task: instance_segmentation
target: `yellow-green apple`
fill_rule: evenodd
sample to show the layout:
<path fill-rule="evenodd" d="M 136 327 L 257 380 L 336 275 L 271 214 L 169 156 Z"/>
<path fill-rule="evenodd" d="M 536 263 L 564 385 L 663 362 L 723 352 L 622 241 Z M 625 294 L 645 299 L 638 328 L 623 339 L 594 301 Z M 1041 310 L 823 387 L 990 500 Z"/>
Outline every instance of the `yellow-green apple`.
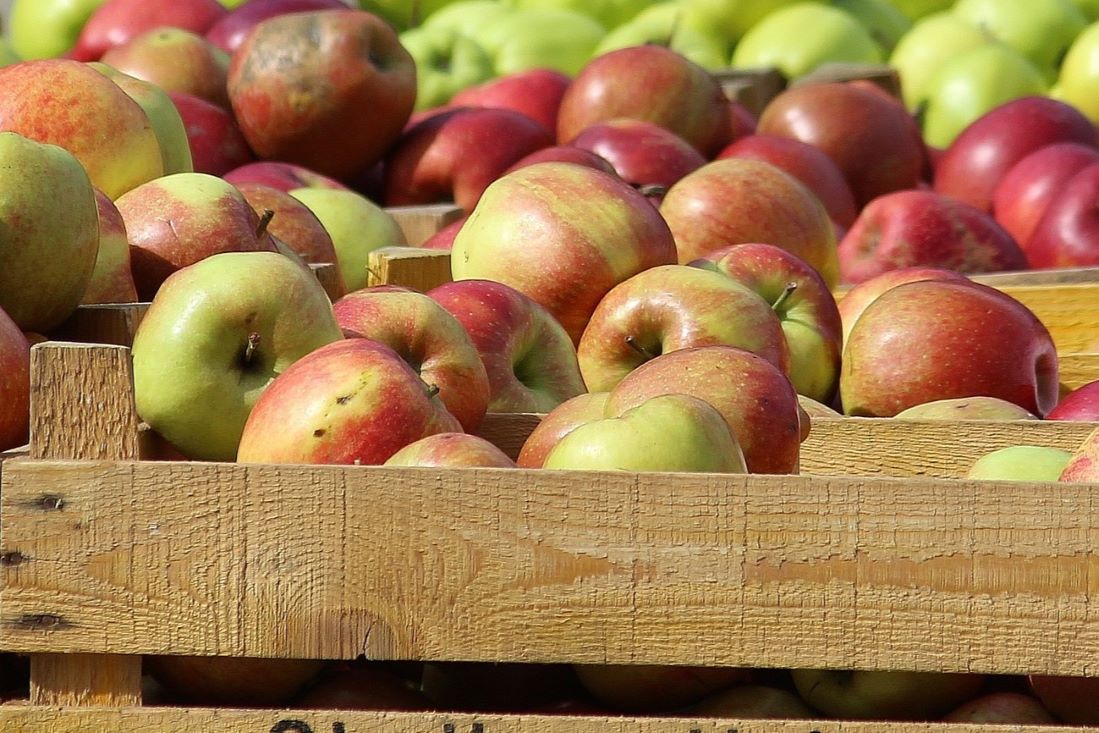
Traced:
<path fill-rule="evenodd" d="M 730 44 L 739 41 L 747 31 L 770 14 L 798 0 L 679 0 L 685 11 L 698 13 L 700 21 L 710 24 L 716 31 L 722 33 Z"/>
<path fill-rule="evenodd" d="M 833 0 L 833 6 L 847 12 L 863 26 L 886 54 L 891 53 L 897 44 L 912 28 L 912 21 L 893 4 L 892 0 Z"/>
<path fill-rule="evenodd" d="M 889 64 L 898 70 L 903 81 L 901 88 L 903 100 L 910 111 L 917 113 L 926 102 L 928 86 L 933 75 L 944 63 L 955 56 L 989 43 L 988 36 L 976 27 L 948 11 L 941 11 L 921 18 L 898 42 L 889 59 Z"/>
<path fill-rule="evenodd" d="M 1099 678 L 1091 677 L 1075 677 L 1044 675 L 1030 675 L 1028 679 L 1031 690 L 1046 709 L 1063 722 L 1076 725 L 1099 725 L 1099 707 L 1094 703 L 1099 692 Z"/>
<path fill-rule="evenodd" d="M 339 179 L 351 177 L 375 164 L 399 136 L 412 111 L 416 94 L 416 71 L 414 61 L 400 43 L 394 29 L 374 14 L 353 10 L 324 10 L 275 16 L 259 23 L 233 55 L 228 78 L 228 93 L 239 126 L 258 157 L 295 163 Z"/>
<path fill-rule="evenodd" d="M 27 442 L 29 425 L 30 375 L 30 344 L 17 324 L 0 307 L 0 399 L 5 407 L 0 412 L 0 451 L 23 445 Z"/>
<path fill-rule="evenodd" d="M 424 249 L 433 249 L 449 251 L 452 249 L 454 239 L 467 219 L 467 215 L 463 215 L 457 219 L 436 232 L 421 243 L 420 247 Z"/>
<path fill-rule="evenodd" d="M 952 14 L 1014 49 L 1026 57 L 1041 70 L 1053 71 L 1076 36 L 1085 29 L 1086 21 L 1084 15 L 1070 0 L 1028 0 L 1025 7 L 1001 0 L 957 0 L 951 10 Z"/>
<path fill-rule="evenodd" d="M 179 93 L 168 93 L 183 123 L 191 153 L 193 170 L 200 173 L 221 176 L 255 159 L 231 113 L 227 110 L 193 96 Z"/>
<path fill-rule="evenodd" d="M 462 432 L 457 419 L 446 410 L 432 386 L 426 384 L 397 352 L 385 345 L 365 338 L 352 338 L 328 344 L 304 356 L 275 378 L 259 397 L 245 425 L 237 454 L 238 463 L 307 463 L 380 465 L 402 448 L 422 438 L 438 433 Z"/>
<path fill-rule="evenodd" d="M 691 704 L 719 690 L 743 683 L 751 677 L 748 670 L 737 668 L 650 665 L 575 665 L 576 673 L 587 691 L 603 704 L 616 710 L 643 711 L 665 711 Z"/>
<path fill-rule="evenodd" d="M 163 177 L 139 186 L 118 199 L 116 203 L 125 223 L 130 244 L 133 273 L 139 296 L 150 301 L 167 277 L 178 270 L 216 253 L 238 251 L 274 251 L 274 246 L 259 216 L 236 187 L 218 177 L 197 173 L 182 173 Z"/>
<path fill-rule="evenodd" d="M 795 86 L 781 93 L 766 106 L 759 120 L 757 133 L 793 138 L 818 148 L 832 159 L 844 175 L 859 207 L 882 194 L 916 187 L 920 180 L 926 155 L 919 128 L 914 119 L 898 100 L 859 84 L 838 82 Z"/>
<path fill-rule="evenodd" d="M 950 280 L 958 282 L 966 282 L 967 278 L 959 273 L 939 268 L 929 268 L 911 267 L 889 271 L 856 285 L 845 293 L 838 303 L 838 307 L 843 325 L 843 344 L 849 343 L 851 329 L 864 310 L 881 294 L 892 288 L 905 283 L 927 280 Z"/>
<path fill-rule="evenodd" d="M 565 163 L 546 162 L 524 167 L 495 180 L 487 189 L 454 240 L 451 263 L 454 280 L 487 279 L 510 285 L 545 308 L 577 343 L 596 305 L 611 288 L 640 271 L 676 261 L 675 245 L 665 220 L 644 196 L 619 179 L 591 168 Z"/>
<path fill-rule="evenodd" d="M 696 148 L 675 133 L 659 125 L 641 120 L 622 118 L 596 123 L 580 132 L 570 144 L 575 147 L 591 151 L 610 162 L 619 176 L 628 183 L 637 187 L 650 186 L 668 188 L 685 176 L 704 165 L 707 161 Z"/>
<path fill-rule="evenodd" d="M 991 211 L 995 190 L 1012 167 L 1030 154 L 1048 145 L 1065 142 L 1073 142 L 1096 148 L 1096 135 L 1093 125 L 1081 113 L 1065 103 L 1043 97 L 1029 96 L 1007 102 L 986 113 L 967 127 L 947 149 L 935 167 L 934 187 L 937 192 L 959 199 L 984 211 Z"/>
<path fill-rule="evenodd" d="M 820 273 L 830 288 L 839 283 L 839 271 L 834 226 L 819 198 L 796 178 L 768 162 L 735 157 L 712 162 L 683 178 L 667 192 L 660 209 L 674 236 L 679 262 L 687 263 L 706 256 L 708 252 L 733 244 L 760 242 L 780 247 L 804 260 Z"/>
<path fill-rule="evenodd" d="M 15 132 L 29 138 L 63 147 L 77 158 L 95 186 L 114 199 L 131 189 L 163 174 L 162 150 L 146 112 L 113 81 L 85 64 L 65 59 L 48 59 L 21 63 L 0 69 L 0 87 L 6 91 L 0 99 L 0 130 Z"/>
<path fill-rule="evenodd" d="M 426 437 L 409 444 L 392 455 L 383 465 L 390 466 L 515 468 L 516 464 L 496 446 L 479 436 L 460 433 L 440 433 Z"/>
<path fill-rule="evenodd" d="M 1031 235 L 1050 203 L 1076 173 L 1088 165 L 1099 163 L 1099 148 L 1069 141 L 1044 146 L 1021 159 L 1008 170 L 994 190 L 992 210 L 997 220 L 1026 253 Z"/>
<path fill-rule="evenodd" d="M 320 221 L 332 239 L 338 264 L 349 293 L 367 286 L 369 255 L 375 249 L 388 246 L 402 246 L 407 244 L 405 235 L 392 215 L 363 196 L 353 191 L 318 187 L 306 187 L 289 190 L 289 194 L 309 208 Z"/>
<path fill-rule="evenodd" d="M 681 350 L 660 356 L 640 366 L 624 378 L 609 395 L 605 415 L 614 417 L 656 395 L 681 393 L 709 401 L 723 416 L 743 449 L 748 470 L 754 473 L 797 473 L 802 436 L 801 417 L 797 395 L 786 375 L 765 359 L 742 349 L 728 346 L 711 346 Z"/>
<path fill-rule="evenodd" d="M 895 415 L 895 419 L 906 419 L 925 420 L 929 419 L 948 420 L 1034 420 L 1038 418 L 1029 411 L 1012 402 L 997 397 L 979 396 L 935 400 L 918 404 L 903 410 Z"/>
<path fill-rule="evenodd" d="M 788 348 L 790 380 L 798 393 L 825 403 L 832 401 L 838 383 L 842 342 L 842 328 L 840 314 L 834 297 L 819 273 L 801 259 L 780 248 L 767 244 L 747 243 L 714 249 L 704 259 L 691 262 L 693 266 L 716 271 L 747 287 L 768 303 L 780 322 Z"/>
<path fill-rule="evenodd" d="M 735 68 L 777 68 L 786 78 L 791 79 L 806 75 L 825 63 L 838 62 L 873 64 L 882 63 L 885 52 L 860 22 L 845 10 L 816 2 L 799 2 L 771 13 L 749 29 L 737 44 L 730 63 Z M 791 43 L 791 38 L 797 38 L 799 43 Z"/>
<path fill-rule="evenodd" d="M 402 32 L 399 37 L 401 43 L 416 62 L 417 80 L 417 92 L 415 108 L 421 110 L 432 108 L 449 102 L 455 93 L 462 89 L 481 83 L 493 77 L 493 62 L 487 51 L 470 38 L 453 30 L 420 26 Z"/>
<path fill-rule="evenodd" d="M 616 415 L 583 424 L 567 434 L 551 449 L 543 464 L 544 469 L 742 473 L 746 472 L 744 456 L 735 436 L 717 409 L 702 399 L 684 394 L 665 394 L 652 397 Z"/>
<path fill-rule="evenodd" d="M 661 355 L 682 349 L 716 345 L 736 346 L 760 355 L 786 374 L 789 369 L 789 351 L 780 321 L 768 302 L 747 286 L 718 272 L 680 265 L 664 265 L 643 271 L 616 286 L 600 301 L 582 335 L 577 350 L 580 367 L 588 392 L 610 391 L 627 375 L 639 366 Z"/>
<path fill-rule="evenodd" d="M 1092 23 L 1074 39 L 1060 65 L 1057 81 L 1051 92 L 1051 96 L 1074 106 L 1094 122 L 1099 121 L 1099 102 L 1096 98 L 1095 90 L 1099 80 L 1099 23 Z"/>
<path fill-rule="evenodd" d="M 325 662 L 318 660 L 278 659 L 181 656 L 176 655 L 150 656 L 143 658 L 149 675 L 179 699 L 193 703 L 212 705 L 236 705 L 244 707 L 284 707 L 316 675 L 323 669 Z"/>
<path fill-rule="evenodd" d="M 510 109 L 524 114 L 538 122 L 551 132 L 555 131 L 560 103 L 572 79 L 567 74 L 551 69 L 533 69 L 504 76 L 464 89 L 453 96 L 451 103 L 457 106 L 485 107 Z"/>
<path fill-rule="evenodd" d="M 138 300 L 131 267 L 129 245 L 124 221 L 116 206 L 104 193 L 95 190 L 99 227 L 99 244 L 93 272 L 81 300 L 85 304 L 114 303 L 130 303 Z"/>
<path fill-rule="evenodd" d="M 426 293 L 457 319 L 465 329 L 481 357 L 490 385 L 489 412 L 548 412 L 564 401 L 585 391 L 573 344 L 560 324 L 543 308 L 520 292 L 500 283 L 481 280 L 465 280 L 442 285 Z"/>
<path fill-rule="evenodd" d="M 425 383 L 437 389 L 439 398 L 450 413 L 456 417 L 465 431 L 472 432 L 478 428 L 488 408 L 490 397 L 489 378 L 479 352 L 461 323 L 435 300 L 422 293 L 385 286 L 354 291 L 336 301 L 333 306 L 337 320 L 346 337 L 366 338 L 386 344 L 410 364 Z"/>
<path fill-rule="evenodd" d="M 133 351 L 136 406 L 142 419 L 183 453 L 194 460 L 233 460 L 247 417 L 268 384 L 294 362 L 323 345 L 343 339 L 326 293 L 315 277 L 288 258 L 274 252 L 230 252 L 211 256 L 172 274 L 157 293 L 134 338 Z"/>
<path fill-rule="evenodd" d="M 226 86 L 230 56 L 199 35 L 180 28 L 158 27 L 137 36 L 123 44 L 110 49 L 102 56 L 101 61 L 126 74 L 155 84 L 166 92 L 180 92 L 199 97 L 227 109 L 229 104 Z"/>
<path fill-rule="evenodd" d="M 390 206 L 414 205 L 452 201 L 465 211 L 471 211 L 487 187 L 514 163 L 530 153 L 553 144 L 552 135 L 535 120 L 512 110 L 484 108 L 454 108 L 429 117 L 407 130 L 386 154 L 384 171 L 385 203 Z"/>
<path fill-rule="evenodd" d="M 376 0 L 349 0 L 352 5 L 358 5 L 363 9 L 379 15 L 399 30 L 404 30 L 422 25 L 434 17 L 437 13 L 453 4 L 453 0 Z M 497 0 L 492 0 L 493 5 L 503 5 Z"/>
<path fill-rule="evenodd" d="M 1073 454 L 1060 476 L 1059 480 L 1065 482 L 1083 482 L 1092 483 L 1099 482 L 1099 428 L 1097 428 Z"/>
<path fill-rule="evenodd" d="M 690 716 L 715 717 L 730 719 L 807 719 L 815 717 L 815 713 L 794 693 L 786 689 L 759 685 L 745 684 L 735 686 L 711 695 L 691 706 L 684 712 Z"/>
<path fill-rule="evenodd" d="M 965 475 L 966 479 L 1054 482 L 1058 480 L 1073 454 L 1067 451 L 1045 446 L 1016 445 L 992 451 L 978 458 L 971 466 Z"/>
<path fill-rule="evenodd" d="M 418 686 L 394 673 L 373 666 L 340 664 L 327 669 L 316 678 L 303 693 L 294 699 L 290 705 L 293 709 L 320 710 L 392 710 L 421 711 L 430 709 L 430 701 L 419 691 Z"/>
<path fill-rule="evenodd" d="M 805 669 L 796 669 L 791 671 L 794 683 L 800 695 L 812 707 L 828 716 L 846 719 L 906 720 L 932 720 L 978 695 L 985 683 L 985 676 L 978 674 L 884 671 Z"/>
<path fill-rule="evenodd" d="M 546 415 L 525 440 L 516 461 L 520 468 L 541 468 L 549 452 L 563 437 L 582 424 L 604 418 L 608 393 L 592 392 L 577 395 L 556 406 Z"/>
<path fill-rule="evenodd" d="M 1074 174 L 1053 197 L 1042 216 L 1038 221 L 1027 244 L 1026 256 L 1032 268 L 1070 267 L 1099 265 L 1099 242 L 1096 238 L 1096 231 L 1099 221 L 1095 211 L 1096 197 L 1099 193 L 1099 163 L 1091 163 Z"/>
<path fill-rule="evenodd" d="M 212 25 L 205 33 L 206 39 L 222 50 L 231 55 L 241 45 L 248 34 L 258 23 L 269 18 L 288 13 L 333 9 L 347 9 L 348 3 L 343 0 L 248 0 Z"/>
<path fill-rule="evenodd" d="M 988 214 L 964 202 L 926 190 L 897 191 L 878 197 L 863 208 L 857 219 L 838 246 L 842 279 L 849 283 L 859 283 L 892 270 L 914 267 L 942 268 L 962 273 L 975 273 L 1027 269 L 1027 258 L 1013 238 Z"/>
<path fill-rule="evenodd" d="M 608 160 L 593 152 L 571 145 L 554 145 L 533 152 L 517 161 L 509 167 L 505 174 L 526 166 L 544 162 L 563 162 L 586 166 L 613 175 L 618 175 L 614 167 Z"/>
<path fill-rule="evenodd" d="M 492 59 L 495 75 L 503 76 L 533 69 L 548 68 L 573 76 L 591 59 L 596 47 L 605 33 L 604 26 L 588 15 L 564 9 L 552 8 L 515 9 L 515 10 L 487 21 L 484 25 L 469 31 L 468 35 L 484 49 Z"/>
<path fill-rule="evenodd" d="M 732 45 L 727 37 L 715 28 L 700 13 L 680 2 L 659 2 L 644 9 L 628 21 L 609 30 L 595 50 L 594 57 L 619 49 L 651 44 L 669 47 L 705 69 L 714 70 L 728 68 Z"/>
<path fill-rule="evenodd" d="M 843 174 L 832 160 L 816 147 L 792 138 L 770 135 L 750 134 L 734 141 L 717 155 L 715 159 L 736 158 L 747 158 L 770 163 L 798 179 L 816 195 L 824 206 L 833 222 L 845 228 L 850 227 L 858 213 L 853 194 Z"/>
<path fill-rule="evenodd" d="M 1048 330 L 1034 314 L 1016 300 L 996 289 L 975 283 L 931 280 L 907 283 L 885 291 L 866 308 L 856 322 L 845 345 L 840 388 L 845 412 L 850 415 L 888 417 L 915 405 L 935 400 L 985 395 L 1008 400 L 1041 417 L 1055 405 L 1059 392 L 1057 355 Z"/>
<path fill-rule="evenodd" d="M 611 51 L 592 60 L 583 68 L 566 91 L 561 103 L 556 129 L 558 142 L 569 143 L 583 130 L 598 122 L 624 117 L 644 120 L 666 127 L 679 135 L 707 156 L 712 156 L 728 143 L 731 132 L 727 100 L 717 82 L 706 70 L 674 51 L 660 46 L 648 45 Z"/>
<path fill-rule="evenodd" d="M 66 319 L 78 306 L 92 277 L 99 245 L 98 215 L 94 189 L 86 173 L 74 156 L 60 147 L 38 142 L 11 132 L 0 132 L 0 168 L 5 174 L 0 203 L 0 220 L 5 228 L 0 245 L 0 307 L 22 330 L 47 333 Z"/>
<path fill-rule="evenodd" d="M 945 722 L 995 724 L 1025 726 L 1056 724 L 1057 720 L 1036 698 L 1019 692 L 1007 691 L 999 691 L 989 693 L 965 703 L 941 718 Z"/>
<path fill-rule="evenodd" d="M 937 13 L 949 9 L 956 0 L 891 0 L 894 5 L 911 20 L 916 21 L 933 13 Z"/>
<path fill-rule="evenodd" d="M 1094 421 L 1099 423 L 1099 380 L 1083 385 L 1063 396 L 1054 409 L 1046 415 L 1046 420 Z"/>
<path fill-rule="evenodd" d="M 331 237 L 320 220 L 306 205 L 286 192 L 258 183 L 241 183 L 236 186 L 249 205 L 262 216 L 266 210 L 273 213 L 266 230 L 284 243 L 307 263 L 338 263 L 336 251 Z M 343 280 L 341 273 L 339 280 Z"/>
<path fill-rule="evenodd" d="M 543 8 L 565 9 L 589 15 L 607 29 L 614 28 L 631 20 L 641 11 L 660 0 L 508 0 L 512 6 L 520 9 Z"/>
<path fill-rule="evenodd" d="M 106 0 L 15 0 L 9 4 L 10 10 L 4 29 L 13 49 L 21 59 L 32 60 L 62 56 L 73 47 L 84 25 L 94 12 Z"/>
<path fill-rule="evenodd" d="M 98 61 L 106 51 L 156 27 L 176 27 L 202 34 L 229 12 L 215 0 L 108 0 L 95 10 L 84 25 L 69 56 L 79 61 Z"/>
<path fill-rule="evenodd" d="M 244 164 L 224 174 L 223 178 L 231 183 L 258 182 L 287 192 L 300 188 L 315 188 L 345 190 L 352 190 L 340 182 L 304 167 L 289 163 L 273 161 L 258 161 Z"/>
<path fill-rule="evenodd" d="M 497 0 L 460 0 L 456 2 L 450 2 L 434 11 L 425 15 L 423 25 L 435 28 L 453 29 L 470 37 L 478 29 L 514 11 L 512 7 Z M 368 11 L 382 0 L 359 0 Z M 411 10 L 408 3 L 396 0 L 406 6 L 405 11 Z"/>

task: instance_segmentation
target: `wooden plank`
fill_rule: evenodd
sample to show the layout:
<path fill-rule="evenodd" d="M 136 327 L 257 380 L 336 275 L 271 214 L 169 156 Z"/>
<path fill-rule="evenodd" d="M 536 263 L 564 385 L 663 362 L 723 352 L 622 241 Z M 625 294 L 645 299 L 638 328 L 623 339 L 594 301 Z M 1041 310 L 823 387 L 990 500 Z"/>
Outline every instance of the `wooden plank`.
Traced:
<path fill-rule="evenodd" d="M 0 647 L 15 651 L 123 654 L 153 653 L 342 659 L 352 658 L 595 663 L 634 663 L 1095 675 L 1099 649 L 1099 517 L 1093 485 L 862 478 L 407 468 L 276 466 L 192 463 L 17 461 L 6 466 L 2 480 L 2 553 L 24 559 L 5 568 L 0 603 Z"/>
<path fill-rule="evenodd" d="M 1059 354 L 1059 363 L 1060 379 L 1062 386 L 1071 389 L 1076 389 L 1084 385 L 1099 379 L 1099 353 L 1087 353 L 1083 354 Z"/>
<path fill-rule="evenodd" d="M 463 214 L 462 209 L 452 203 L 415 206 L 390 207 L 385 210 L 394 218 L 404 234 L 408 245 L 417 247 L 445 226 L 460 218 Z"/>
<path fill-rule="evenodd" d="M 818 66 L 814 71 L 790 81 L 789 86 L 794 87 L 817 83 L 844 82 L 863 80 L 870 81 L 899 99 L 901 95 L 900 76 L 896 69 L 887 64 L 868 64 L 841 62 L 830 62 Z"/>
<path fill-rule="evenodd" d="M 769 102 L 785 88 L 786 80 L 776 68 L 748 69 L 731 69 L 716 70 L 713 74 L 728 99 L 740 103 L 756 116 L 760 114 Z"/>
<path fill-rule="evenodd" d="M 727 733 L 734 730 L 740 733 L 961 733 L 984 733 L 1005 728 L 980 724 L 854 722 L 827 720 L 735 720 L 719 718 L 531 715 L 329 711 L 251 710 L 184 708 L 133 708 L 116 710 L 0 707 L 0 729 L 25 733 L 162 733 L 353 733 L 423 733 L 433 731 L 459 733 L 667 733 Z M 1051 725 L 1011 725 L 1012 733 L 1096 733 L 1099 728 Z"/>
<path fill-rule="evenodd" d="M 368 286 L 374 286 L 386 284 L 402 286 L 423 292 L 451 281 L 450 251 L 430 250 L 413 247 L 385 247 L 376 249 L 369 254 L 368 267 Z"/>
<path fill-rule="evenodd" d="M 1069 354 L 1099 352 L 1099 281 L 1089 283 L 1073 283 L 1057 285 L 1006 285 L 998 288 L 1021 302 L 1040 319 L 1050 332 L 1060 354 Z"/>
<path fill-rule="evenodd" d="M 82 305 L 50 336 L 55 340 L 128 346 L 132 344 L 134 335 L 149 306 L 148 302 L 123 304 Z"/>
<path fill-rule="evenodd" d="M 345 294 L 345 285 L 341 273 L 337 264 L 333 263 L 313 263 L 308 265 L 328 295 L 330 300 L 334 302 Z"/>
<path fill-rule="evenodd" d="M 1099 282 L 1099 267 L 1079 267 L 1075 268 L 1064 268 L 992 273 L 969 275 L 972 280 L 996 287 L 1023 285 L 1054 285 L 1076 283 L 1092 283 Z"/>

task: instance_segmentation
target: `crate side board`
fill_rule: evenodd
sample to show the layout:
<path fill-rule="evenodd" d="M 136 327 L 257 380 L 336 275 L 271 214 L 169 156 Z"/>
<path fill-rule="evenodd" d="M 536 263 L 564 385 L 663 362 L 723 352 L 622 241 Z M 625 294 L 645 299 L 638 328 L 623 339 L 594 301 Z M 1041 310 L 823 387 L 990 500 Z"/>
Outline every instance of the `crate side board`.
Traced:
<path fill-rule="evenodd" d="M 1086 384 L 1099 380 L 1099 352 L 1094 353 L 1066 354 L 1059 355 L 1059 374 L 1062 387 L 1071 390 L 1077 389 Z"/>
<path fill-rule="evenodd" d="M 999 287 L 1001 291 L 1018 300 L 1035 314 L 1049 330 L 1059 354 L 1093 353 L 1099 351 L 1099 282 L 1071 283 L 1059 285 L 1007 285 Z"/>
<path fill-rule="evenodd" d="M 391 285 L 407 287 L 420 292 L 425 292 L 452 280 L 450 251 L 423 249 L 415 247 L 383 247 L 370 252 L 368 258 L 368 286 Z"/>

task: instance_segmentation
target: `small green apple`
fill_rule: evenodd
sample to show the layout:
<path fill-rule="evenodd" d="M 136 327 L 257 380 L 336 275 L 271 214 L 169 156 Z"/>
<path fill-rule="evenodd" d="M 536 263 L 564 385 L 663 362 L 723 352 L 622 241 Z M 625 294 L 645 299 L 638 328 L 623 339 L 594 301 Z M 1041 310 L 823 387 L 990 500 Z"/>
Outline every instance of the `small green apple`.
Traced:
<path fill-rule="evenodd" d="M 421 110 L 445 104 L 458 91 L 490 79 L 493 75 L 493 61 L 486 51 L 471 39 L 453 30 L 421 26 L 400 33 L 400 41 L 416 62 L 417 72 L 417 88 L 416 109 Z"/>
<path fill-rule="evenodd" d="M 1094 122 L 1099 122 L 1099 21 L 1087 27 L 1074 41 L 1063 59 L 1057 83 L 1050 95 L 1076 107 Z"/>
<path fill-rule="evenodd" d="M 535 68 L 550 68 L 574 77 L 590 59 L 605 34 L 605 28 L 590 16 L 566 10 L 531 9 L 527 10 L 515 10 L 488 23 L 470 34 L 493 58 L 496 75 L 503 76 Z"/>
<path fill-rule="evenodd" d="M 985 31 L 995 38 L 1018 51 L 1035 64 L 1040 70 L 1052 72 L 1058 60 L 1074 39 L 1085 28 L 1086 20 L 1082 12 L 1068 0 L 957 0 L 951 12 L 958 17 Z"/>
<path fill-rule="evenodd" d="M 507 0 L 509 4 L 518 9 L 544 9 L 567 10 L 584 14 L 593 18 L 607 29 L 615 28 L 631 20 L 640 12 L 653 5 L 664 2 L 664 0 Z"/>
<path fill-rule="evenodd" d="M 611 30 L 595 49 L 594 57 L 618 49 L 648 44 L 664 45 L 678 52 L 700 66 L 712 70 L 725 68 L 732 49 L 731 44 L 696 12 L 675 2 L 664 2 L 647 8 L 625 23 Z"/>
<path fill-rule="evenodd" d="M 361 9 L 377 14 L 391 24 L 400 32 L 423 24 L 424 20 L 431 16 L 439 10 L 452 4 L 452 0 L 358 0 L 358 4 Z"/>
<path fill-rule="evenodd" d="M 1099 0 L 1071 0 L 1074 5 L 1080 10 L 1089 23 L 1094 21 L 1099 20 Z"/>
<path fill-rule="evenodd" d="M 428 16 L 422 24 L 427 27 L 452 30 L 467 36 L 474 37 L 477 30 L 502 17 L 512 14 L 515 10 L 510 6 L 495 0 L 460 0 L 449 4 Z"/>
<path fill-rule="evenodd" d="M 871 36 L 886 53 L 891 52 L 899 41 L 912 28 L 912 21 L 887 0 L 832 0 L 832 5 L 849 13 L 869 31 Z"/>
<path fill-rule="evenodd" d="M 731 46 L 740 40 L 748 30 L 774 11 L 797 2 L 799 0 L 678 0 L 680 5 L 696 14 L 706 24 L 724 37 L 727 44 Z M 792 38 L 802 38 L 800 33 Z"/>
<path fill-rule="evenodd" d="M 915 405 L 896 414 L 893 419 L 930 420 L 1038 420 L 1037 416 L 1020 406 L 1003 399 L 987 396 L 973 396 L 973 397 L 942 399 Z"/>
<path fill-rule="evenodd" d="M 7 38 L 0 38 L 0 67 L 6 66 L 17 63 L 21 60 L 19 56 L 13 49 L 10 42 Z"/>
<path fill-rule="evenodd" d="M 955 0 L 890 0 L 891 3 L 901 12 L 914 22 L 919 20 L 932 14 L 947 10 L 954 4 Z"/>
<path fill-rule="evenodd" d="M 15 0 L 11 3 L 7 36 L 15 53 L 23 59 L 41 59 L 61 56 L 73 47 L 84 25 L 98 7 L 107 0 Z"/>
<path fill-rule="evenodd" d="M 966 474 L 966 479 L 1050 482 L 1056 482 L 1072 456 L 1070 452 L 1054 448 L 1025 445 L 1017 445 L 993 451 L 977 459 Z"/>
<path fill-rule="evenodd" d="M 990 38 L 985 33 L 949 12 L 939 12 L 921 18 L 898 42 L 889 60 L 890 65 L 897 69 L 902 80 L 902 95 L 906 105 L 911 111 L 917 112 L 927 99 L 927 88 L 932 77 L 944 63 L 958 55 L 985 45 Z"/>

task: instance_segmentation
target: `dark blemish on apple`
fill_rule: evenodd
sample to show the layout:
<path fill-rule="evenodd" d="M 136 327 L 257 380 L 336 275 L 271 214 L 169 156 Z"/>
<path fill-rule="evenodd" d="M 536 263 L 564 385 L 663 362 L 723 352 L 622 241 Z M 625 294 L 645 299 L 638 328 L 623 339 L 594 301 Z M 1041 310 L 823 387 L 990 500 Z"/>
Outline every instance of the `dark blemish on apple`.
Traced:
<path fill-rule="evenodd" d="M 323 437 L 326 433 L 327 432 L 323 429 L 316 429 L 313 433 L 313 437 L 318 438 L 319 438 Z"/>
<path fill-rule="evenodd" d="M 352 397 L 351 395 L 344 395 L 336 398 L 336 403 L 340 405 L 346 405 L 351 401 Z"/>

